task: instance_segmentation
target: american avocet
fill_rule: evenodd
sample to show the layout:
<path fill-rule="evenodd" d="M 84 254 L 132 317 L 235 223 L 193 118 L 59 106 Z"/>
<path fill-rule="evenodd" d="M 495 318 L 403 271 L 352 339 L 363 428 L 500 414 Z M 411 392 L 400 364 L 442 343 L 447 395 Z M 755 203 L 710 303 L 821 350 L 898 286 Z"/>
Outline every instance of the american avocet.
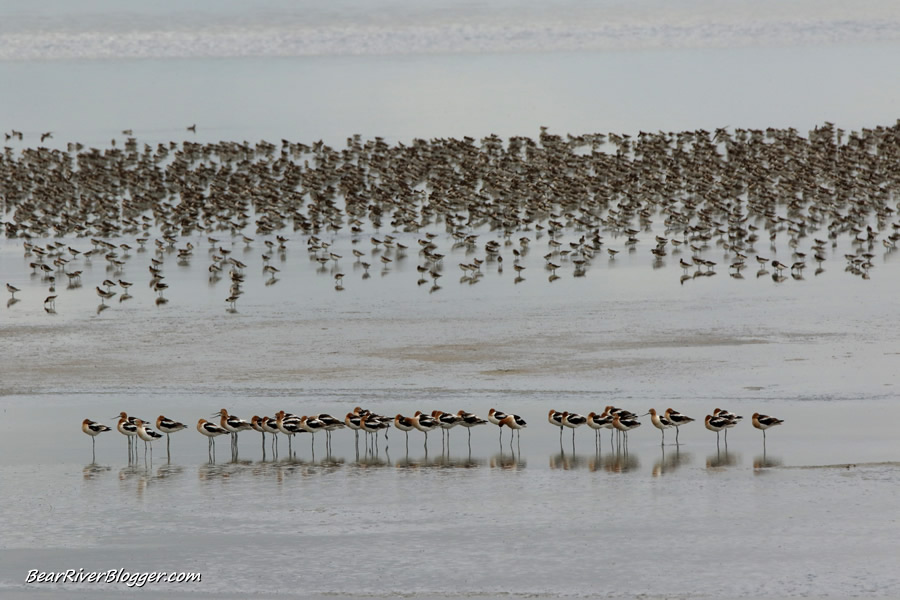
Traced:
<path fill-rule="evenodd" d="M 641 423 L 635 419 L 628 418 L 624 419 L 618 413 L 613 415 L 613 427 L 617 430 L 623 433 L 626 449 L 627 447 L 627 432 L 633 429 L 640 427 Z"/>
<path fill-rule="evenodd" d="M 628 410 L 616 407 L 610 405 L 610 406 L 605 407 L 605 412 L 611 417 L 618 414 L 621 420 L 634 420 L 640 417 L 636 414 Z"/>
<path fill-rule="evenodd" d="M 784 420 L 758 413 L 754 413 L 752 417 L 752 423 L 755 428 L 763 431 L 764 439 L 764 443 L 765 445 L 766 431 L 769 428 L 782 424 Z"/>
<path fill-rule="evenodd" d="M 140 419 L 136 419 L 135 422 L 138 437 L 144 441 L 145 445 L 145 455 L 149 443 L 151 458 L 152 460 L 152 442 L 163 437 L 161 434 L 151 429 Z"/>
<path fill-rule="evenodd" d="M 511 414 L 506 416 L 501 420 L 499 425 L 502 431 L 503 426 L 509 427 L 512 432 L 518 432 L 517 438 L 520 442 L 520 430 L 527 427 L 526 421 L 519 416 L 514 414 Z M 512 444 L 512 434 L 511 432 L 510 444 Z"/>
<path fill-rule="evenodd" d="M 355 437 L 355 442 L 357 449 L 358 454 L 358 440 L 360 427 L 360 423 L 361 417 L 356 412 L 352 412 L 346 414 L 344 421 L 345 425 L 349 428 L 354 431 Z"/>
<path fill-rule="evenodd" d="M 666 408 L 665 415 L 666 419 L 669 420 L 676 429 L 676 444 L 679 444 L 678 436 L 679 438 L 680 427 L 696 420 L 678 412 L 671 408 Z"/>
<path fill-rule="evenodd" d="M 661 431 L 662 435 L 661 445 L 664 445 L 664 430 L 673 426 L 672 422 L 664 415 L 658 415 L 655 408 L 651 408 L 646 414 L 650 414 L 652 424 Z"/>
<path fill-rule="evenodd" d="M 88 419 L 84 419 L 82 425 L 82 431 L 92 437 L 92 455 L 95 451 L 95 440 L 96 436 L 103 432 L 112 430 L 107 425 L 100 424 Z"/>
<path fill-rule="evenodd" d="M 609 415 L 605 410 L 601 415 L 594 412 L 589 413 L 587 420 L 588 426 L 595 431 L 596 437 L 596 445 L 599 449 L 600 433 L 601 429 L 613 429 L 613 417 Z M 612 436 L 610 439 L 612 444 Z"/>
<path fill-rule="evenodd" d="M 252 429 L 256 431 L 261 433 L 262 441 L 261 443 L 263 455 L 265 455 L 265 430 L 262 423 L 262 418 L 255 414 L 250 421 Z"/>
<path fill-rule="evenodd" d="M 572 429 L 573 437 L 573 445 L 575 440 L 575 429 L 587 422 L 587 418 L 581 415 L 575 413 L 563 412 L 561 419 L 563 426 L 567 427 Z"/>
<path fill-rule="evenodd" d="M 293 435 L 306 431 L 300 425 L 300 419 L 294 416 L 289 414 L 282 410 L 276 413 L 276 422 L 278 430 L 282 432 L 287 437 L 289 445 L 289 454 L 293 456 L 291 443 Z"/>
<path fill-rule="evenodd" d="M 488 414 L 488 419 L 491 424 L 497 425 L 500 431 L 500 440 L 502 443 L 502 427 L 501 423 L 508 415 L 500 411 L 498 411 L 491 407 Z"/>
<path fill-rule="evenodd" d="M 431 416 L 424 414 L 420 411 L 417 411 L 412 419 L 414 427 L 425 434 L 425 441 L 424 446 L 427 453 L 427 442 L 428 432 L 440 426 L 437 421 Z"/>
<path fill-rule="evenodd" d="M 393 420 L 394 427 L 406 434 L 406 440 L 407 452 L 408 450 L 408 432 L 414 428 L 413 420 L 398 413 Z"/>
<path fill-rule="evenodd" d="M 367 433 L 371 433 L 374 434 L 374 445 L 377 450 L 378 436 L 378 431 L 385 430 L 385 437 L 387 440 L 387 430 L 390 426 L 390 420 L 384 417 L 370 412 L 364 416 L 361 416 L 360 421 L 360 428 Z"/>
<path fill-rule="evenodd" d="M 554 409 L 550 409 L 548 415 L 548 423 L 554 426 L 558 427 L 559 431 L 560 441 L 561 446 L 562 444 L 563 423 L 562 419 L 563 413 Z"/>
<path fill-rule="evenodd" d="M 260 419 L 260 425 L 264 432 L 272 435 L 273 440 L 272 442 L 273 452 L 277 457 L 277 435 L 280 431 L 277 424 L 277 419 L 265 416 Z"/>
<path fill-rule="evenodd" d="M 300 427 L 301 427 L 311 434 L 311 449 L 314 454 L 314 444 L 315 434 L 317 431 L 325 429 L 325 423 L 315 417 L 302 416 L 300 420 Z"/>
<path fill-rule="evenodd" d="M 229 415 L 226 409 L 223 408 L 212 416 L 220 417 L 220 426 L 231 434 L 231 440 L 232 452 L 236 452 L 237 448 L 237 434 L 241 431 L 253 428 L 250 423 L 233 415 Z"/>
<path fill-rule="evenodd" d="M 327 413 L 321 413 L 315 417 L 324 423 L 325 427 L 327 446 L 330 450 L 331 444 L 331 432 L 337 429 L 341 429 L 345 427 L 345 423 Z"/>
<path fill-rule="evenodd" d="M 715 408 L 713 412 L 713 417 L 719 417 L 727 419 L 732 422 L 726 427 L 725 434 L 725 441 L 727 446 L 727 429 L 735 426 L 739 422 L 743 419 L 743 416 L 740 416 L 733 413 L 724 409 Z"/>
<path fill-rule="evenodd" d="M 442 442 L 446 432 L 447 446 L 449 452 L 449 431 L 460 423 L 461 419 L 458 415 L 448 413 L 438 410 L 434 410 L 432 413 L 432 417 L 436 419 L 442 430 Z"/>
<path fill-rule="evenodd" d="M 471 428 L 477 426 L 487 424 L 488 421 L 478 416 L 460 409 L 457 414 L 461 419 L 460 425 L 467 428 L 468 432 L 469 447 L 471 443 Z"/>
<path fill-rule="evenodd" d="M 717 448 L 719 444 L 719 433 L 727 428 L 731 422 L 731 420 L 720 417 L 715 417 L 711 415 L 707 415 L 705 419 L 705 427 L 709 430 L 717 433 Z"/>
<path fill-rule="evenodd" d="M 211 460 L 215 455 L 215 445 L 214 438 L 220 435 L 229 433 L 228 431 L 221 427 L 204 419 L 199 419 L 197 426 L 197 430 L 203 435 L 207 436 L 209 445 L 208 449 Z"/>
<path fill-rule="evenodd" d="M 186 425 L 167 418 L 163 415 L 160 415 L 156 421 L 156 426 L 158 430 L 166 435 L 167 439 L 167 453 L 169 452 L 170 446 L 170 441 L 169 434 L 185 429 Z"/>
<path fill-rule="evenodd" d="M 116 427 L 119 432 L 127 437 L 129 461 L 131 461 L 135 451 L 133 438 L 137 435 L 137 429 L 133 421 L 136 419 L 129 417 L 124 411 L 118 416 L 119 420 Z"/>

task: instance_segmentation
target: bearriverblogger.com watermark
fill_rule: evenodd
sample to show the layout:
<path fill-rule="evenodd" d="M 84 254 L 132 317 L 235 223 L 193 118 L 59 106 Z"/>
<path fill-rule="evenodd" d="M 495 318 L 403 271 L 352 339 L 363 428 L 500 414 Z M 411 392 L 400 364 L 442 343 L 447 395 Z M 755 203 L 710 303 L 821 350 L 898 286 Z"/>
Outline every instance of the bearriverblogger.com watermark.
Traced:
<path fill-rule="evenodd" d="M 129 587 L 142 587 L 147 584 L 162 583 L 201 583 L 201 573 L 177 572 L 130 572 L 123 569 L 112 569 L 104 571 L 87 571 L 82 568 L 55 572 L 41 571 L 37 569 L 29 570 L 26 579 L 25 584 L 44 583 L 94 583 L 123 584 Z"/>

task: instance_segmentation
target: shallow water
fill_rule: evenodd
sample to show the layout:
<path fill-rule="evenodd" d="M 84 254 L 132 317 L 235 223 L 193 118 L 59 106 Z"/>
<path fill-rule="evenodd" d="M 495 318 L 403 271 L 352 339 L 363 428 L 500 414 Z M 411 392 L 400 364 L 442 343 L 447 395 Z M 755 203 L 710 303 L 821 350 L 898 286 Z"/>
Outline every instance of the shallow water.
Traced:
<path fill-rule="evenodd" d="M 144 587 L 147 597 L 466 597 L 827 598 L 900 596 L 895 490 L 900 479 L 898 421 L 897 253 L 878 250 L 870 280 L 844 272 L 845 241 L 831 250 L 821 272 L 777 283 L 769 272 L 729 278 L 724 250 L 712 242 L 702 255 L 719 263 L 718 275 L 682 281 L 676 253 L 655 266 L 646 243 L 629 253 L 619 238 L 605 244 L 623 251 L 613 260 L 599 254 L 583 278 L 565 263 L 552 283 L 541 259 L 547 241 L 535 235 L 518 284 L 508 248 L 473 281 L 456 268 L 474 257 L 442 233 L 436 242 L 448 254 L 439 290 L 418 282 L 416 235 L 396 234 L 411 250 L 383 270 L 368 237 L 333 236 L 340 263 L 322 268 L 308 257 L 303 236 L 291 235 L 274 283 L 262 274 L 261 246 L 219 236 L 247 266 L 245 293 L 229 311 L 227 281 L 209 282 L 206 237 L 180 238 L 197 246 L 189 262 L 163 252 L 167 304 L 158 305 L 146 271 L 154 251 L 132 252 L 122 273 L 108 272 L 104 260 L 84 264 L 81 287 L 58 282 L 54 312 L 43 310 L 49 282 L 32 275 L 19 240 L 0 240 L 0 277 L 21 289 L 17 301 L 0 303 L 0 522 L 0 597 L 120 597 L 131 591 L 123 585 L 23 585 L 28 570 L 199 570 L 203 583 Z M 665 5 L 569 2 L 567 16 L 547 23 L 544 5 L 441 3 L 420 11 L 402 2 L 386 3 L 363 37 L 353 1 L 331 11 L 272 1 L 250 16 L 242 4 L 146 5 L 3 3 L 0 18 L 0 129 L 23 129 L 26 140 L 5 142 L 15 150 L 39 145 L 40 133 L 53 130 L 48 147 L 74 141 L 105 148 L 128 127 L 140 142 L 244 140 L 343 141 L 354 133 L 396 141 L 439 136 L 535 135 L 543 124 L 556 133 L 795 126 L 800 132 L 828 120 L 846 129 L 894 123 L 900 88 L 891 77 L 899 20 L 895 3 L 873 1 L 851 9 L 814 2 Z M 298 437 L 291 458 L 282 439 L 277 460 L 254 432 L 241 433 L 237 460 L 220 437 L 214 464 L 193 424 L 224 407 L 242 417 L 277 412 L 344 414 L 360 404 L 382 414 L 465 409 L 484 415 L 493 406 L 528 420 L 519 444 L 490 426 L 452 432 L 447 452 L 437 431 L 428 438 L 391 431 L 372 454 L 347 431 L 336 432 L 329 453 L 323 435 Z M 625 448 L 584 428 L 562 435 L 545 421 L 548 408 L 587 413 L 611 404 L 642 412 L 671 406 L 699 420 L 664 439 L 645 417 Z M 161 413 L 190 425 L 148 454 L 129 462 L 123 437 L 114 431 L 96 438 L 96 457 L 78 426 L 84 417 L 110 424 L 121 410 L 152 420 Z M 717 406 L 746 416 L 720 443 L 698 422 Z M 131 298 L 100 303 L 94 288 L 107 278 L 134 281 Z M 748 420 L 756 411 L 786 419 L 764 439 Z M 758 249 L 758 253 L 791 264 L 786 239 Z M 269 35 L 300 23 L 318 27 L 317 36 Z M 374 265 L 366 279 L 352 248 Z M 343 292 L 334 289 L 335 271 L 344 272 Z M 67 244 L 85 251 L 88 239 L 67 239 Z M 480 230 L 479 245 L 497 236 Z"/>

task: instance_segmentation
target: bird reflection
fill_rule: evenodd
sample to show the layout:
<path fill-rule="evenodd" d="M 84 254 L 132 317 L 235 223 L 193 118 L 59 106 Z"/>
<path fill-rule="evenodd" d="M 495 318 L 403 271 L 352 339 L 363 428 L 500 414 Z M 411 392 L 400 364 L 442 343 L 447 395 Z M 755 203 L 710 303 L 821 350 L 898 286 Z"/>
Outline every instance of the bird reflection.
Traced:
<path fill-rule="evenodd" d="M 740 459 L 740 455 L 736 453 L 728 451 L 727 446 L 726 446 L 721 450 L 717 450 L 717 452 L 707 457 L 706 465 L 708 469 L 721 468 L 733 466 L 739 463 Z"/>
<path fill-rule="evenodd" d="M 83 478 L 86 480 L 90 480 L 95 479 L 99 476 L 111 470 L 111 467 L 99 465 L 93 462 L 83 467 Z"/>
<path fill-rule="evenodd" d="M 504 452 L 502 451 L 492 456 L 489 464 L 492 469 L 497 468 L 507 470 L 515 470 L 524 469 L 527 465 L 527 461 L 520 457 L 522 455 L 514 452 Z"/>
<path fill-rule="evenodd" d="M 783 466 L 783 459 L 780 457 L 768 455 L 764 451 L 764 453 L 755 457 L 753 461 L 753 467 L 755 470 L 779 467 Z"/>
<path fill-rule="evenodd" d="M 550 468 L 556 470 L 573 470 L 585 467 L 589 461 L 585 456 L 579 456 L 572 453 L 567 454 L 562 452 L 550 456 Z"/>
<path fill-rule="evenodd" d="M 692 456 L 688 453 L 682 453 L 677 445 L 674 452 L 666 454 L 665 447 L 663 446 L 659 457 L 654 465 L 652 473 L 654 477 L 671 473 L 683 464 L 689 464 Z"/>
<path fill-rule="evenodd" d="M 635 455 L 624 452 L 617 452 L 604 456 L 597 454 L 588 462 L 588 467 L 590 471 L 595 471 L 604 470 L 611 473 L 623 473 L 635 470 L 640 467 L 640 461 Z"/>

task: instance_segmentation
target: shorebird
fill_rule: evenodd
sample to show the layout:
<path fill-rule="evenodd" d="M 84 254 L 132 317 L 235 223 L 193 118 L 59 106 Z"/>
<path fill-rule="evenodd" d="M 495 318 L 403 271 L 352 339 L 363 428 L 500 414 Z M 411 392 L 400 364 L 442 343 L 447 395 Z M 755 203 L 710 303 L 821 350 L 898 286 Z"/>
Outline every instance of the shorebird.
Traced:
<path fill-rule="evenodd" d="M 119 420 L 116 427 L 120 433 L 126 436 L 128 445 L 129 462 L 132 458 L 134 449 L 133 446 L 133 439 L 137 434 L 137 429 L 134 423 L 135 419 L 129 416 L 123 411 L 118 416 Z"/>
<path fill-rule="evenodd" d="M 563 424 L 562 419 L 563 413 L 550 408 L 548 415 L 548 421 L 550 424 L 559 428 L 560 444 L 562 444 L 562 440 Z"/>
<path fill-rule="evenodd" d="M 428 432 L 440 426 L 438 422 L 431 416 L 424 414 L 420 411 L 416 411 L 415 415 L 411 419 L 414 427 L 425 434 L 425 448 L 427 453 L 427 442 Z"/>
<path fill-rule="evenodd" d="M 603 429 L 613 429 L 613 417 L 609 415 L 605 410 L 601 415 L 594 412 L 589 413 L 587 420 L 587 425 L 596 432 L 596 444 L 599 448 L 600 430 Z"/>
<path fill-rule="evenodd" d="M 231 444 L 233 454 L 237 449 L 237 434 L 241 431 L 253 428 L 250 423 L 233 415 L 229 415 L 226 409 L 223 408 L 212 416 L 220 417 L 220 426 L 231 434 Z"/>
<path fill-rule="evenodd" d="M 104 290 L 98 286 L 96 288 L 96 292 L 99 297 L 101 297 L 101 303 L 105 303 L 105 300 L 111 298 L 116 295 L 116 292 L 108 291 L 109 290 Z"/>
<path fill-rule="evenodd" d="M 406 438 L 406 442 L 407 450 L 408 452 L 408 432 L 415 428 L 413 420 L 398 413 L 393 420 L 394 427 L 401 431 L 405 432 Z M 350 416 L 348 413 L 348 418 Z"/>
<path fill-rule="evenodd" d="M 713 412 L 713 417 L 718 417 L 726 419 L 730 421 L 729 425 L 726 427 L 725 434 L 725 441 L 727 446 L 727 430 L 735 426 L 739 422 L 743 419 L 743 417 L 726 410 L 718 408 L 715 408 Z"/>
<path fill-rule="evenodd" d="M 755 412 L 752 417 L 752 423 L 754 427 L 762 431 L 764 436 L 764 443 L 765 445 L 766 431 L 769 428 L 782 424 L 784 420 L 773 417 L 767 415 L 763 415 Z"/>
<path fill-rule="evenodd" d="M 250 422 L 253 430 L 261 433 L 261 437 L 262 439 L 261 443 L 263 455 L 265 455 L 265 434 L 266 432 L 264 428 L 263 423 L 266 417 L 260 417 L 257 415 L 253 415 Z"/>
<path fill-rule="evenodd" d="M 662 436 L 661 445 L 664 445 L 664 430 L 674 425 L 665 415 L 658 415 L 655 408 L 651 408 L 646 414 L 650 414 L 652 424 L 661 431 Z"/>
<path fill-rule="evenodd" d="M 378 432 L 385 429 L 385 438 L 387 439 L 387 430 L 390 426 L 391 420 L 387 418 L 376 415 L 368 411 L 360 414 L 360 429 L 368 433 L 374 434 L 374 445 L 377 450 Z"/>
<path fill-rule="evenodd" d="M 84 419 L 82 425 L 82 431 L 92 437 L 92 456 L 95 452 L 95 437 L 101 433 L 112 430 L 108 426 L 94 422 L 88 419 Z"/>
<path fill-rule="evenodd" d="M 493 424 L 498 426 L 500 433 L 500 439 L 502 443 L 502 420 L 506 418 L 507 414 L 500 411 L 496 411 L 494 408 L 490 408 L 488 415 L 488 421 Z"/>
<path fill-rule="evenodd" d="M 460 424 L 468 430 L 469 447 L 471 443 L 471 428 L 477 426 L 487 424 L 488 421 L 478 416 L 460 409 L 457 414 L 461 419 Z"/>
<path fill-rule="evenodd" d="M 327 447 L 330 449 L 331 443 L 331 435 L 332 431 L 343 428 L 346 426 L 344 422 L 326 413 L 321 413 L 315 417 L 325 425 Z"/>
<path fill-rule="evenodd" d="M 158 430 L 166 435 L 167 439 L 167 455 L 170 450 L 170 440 L 169 435 L 178 431 L 180 431 L 186 428 L 184 424 L 167 418 L 163 415 L 159 415 L 156 421 L 156 426 Z"/>
<path fill-rule="evenodd" d="M 627 432 L 633 429 L 639 428 L 642 424 L 638 421 L 633 419 L 625 419 L 621 418 L 620 414 L 614 414 L 612 423 L 614 428 L 623 433 L 626 449 L 627 447 Z"/>
<path fill-rule="evenodd" d="M 197 426 L 197 430 L 202 434 L 208 437 L 208 449 L 211 460 L 215 455 L 215 445 L 214 438 L 220 435 L 229 433 L 227 430 L 203 419 L 199 419 Z"/>
<path fill-rule="evenodd" d="M 446 434 L 447 444 L 449 451 L 449 430 L 456 426 L 460 423 L 460 416 L 437 410 L 433 410 L 431 415 L 438 423 L 442 430 L 442 442 L 444 438 L 444 434 Z"/>
<path fill-rule="evenodd" d="M 355 412 L 351 412 L 346 414 L 344 421 L 344 424 L 349 428 L 354 431 L 355 436 L 355 440 L 357 447 L 358 452 L 358 443 L 359 431 L 361 428 L 361 418 L 359 414 Z"/>
<path fill-rule="evenodd" d="M 15 294 L 20 291 L 20 289 L 8 283 L 6 283 L 6 288 L 10 293 L 12 298 L 15 298 Z"/>
<path fill-rule="evenodd" d="M 299 423 L 301 428 L 302 428 L 311 434 L 311 444 L 312 452 L 314 452 L 314 444 L 315 434 L 317 431 L 325 429 L 325 423 L 315 417 L 302 416 Z"/>
<path fill-rule="evenodd" d="M 581 415 L 573 413 L 563 412 L 561 419 L 562 425 L 572 429 L 573 445 L 575 440 L 575 429 L 586 422 L 587 418 Z"/>
<path fill-rule="evenodd" d="M 501 420 L 499 425 L 502 429 L 503 426 L 509 427 L 513 432 L 518 432 L 517 438 L 520 442 L 520 430 L 527 427 L 526 421 L 517 415 L 511 414 L 506 416 Z M 512 444 L 512 434 L 511 432 L 510 444 Z"/>
<path fill-rule="evenodd" d="M 307 431 L 300 426 L 300 420 L 298 417 L 289 414 L 282 410 L 276 413 L 276 425 L 279 431 L 287 437 L 289 445 L 289 454 L 293 456 L 291 443 L 293 435 L 294 435 Z"/>
<path fill-rule="evenodd" d="M 135 422 L 138 437 L 144 441 L 145 445 L 145 455 L 149 443 L 151 457 L 152 461 L 152 442 L 163 437 L 161 434 L 147 427 L 141 419 L 136 419 Z"/>
<path fill-rule="evenodd" d="M 719 444 L 719 433 L 727 428 L 731 422 L 729 419 L 707 415 L 705 419 L 705 427 L 709 430 L 717 433 L 717 448 Z"/>
<path fill-rule="evenodd" d="M 685 425 L 696 420 L 674 410 L 671 408 L 667 408 L 665 412 L 665 418 L 672 423 L 672 424 L 676 429 L 676 446 L 679 442 L 679 438 L 680 426 Z"/>
<path fill-rule="evenodd" d="M 264 432 L 272 435 L 272 444 L 273 454 L 277 455 L 278 446 L 277 445 L 277 436 L 280 432 L 276 418 L 272 418 L 265 416 L 260 419 L 260 425 Z"/>

